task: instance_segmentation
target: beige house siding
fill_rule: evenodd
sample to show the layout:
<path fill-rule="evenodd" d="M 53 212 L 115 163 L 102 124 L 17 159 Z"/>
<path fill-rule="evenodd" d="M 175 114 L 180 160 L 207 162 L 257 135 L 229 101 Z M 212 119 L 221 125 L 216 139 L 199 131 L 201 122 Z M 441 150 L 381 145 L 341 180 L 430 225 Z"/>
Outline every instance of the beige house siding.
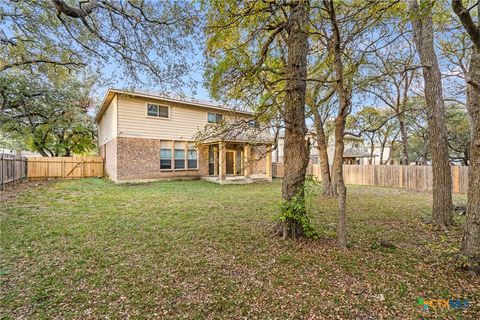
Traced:
<path fill-rule="evenodd" d="M 125 137 L 134 137 L 175 140 L 191 141 L 199 130 L 202 130 L 207 124 L 207 112 L 213 112 L 221 114 L 227 119 L 229 115 L 227 111 L 222 111 L 200 107 L 191 106 L 184 104 L 172 102 L 159 102 L 161 101 L 140 97 L 130 97 L 123 95 L 118 95 L 118 136 Z M 159 118 L 147 116 L 147 103 L 165 105 L 170 107 L 169 119 L 163 118 Z"/>
<path fill-rule="evenodd" d="M 117 138 L 113 138 L 99 147 L 99 155 L 104 158 L 104 169 L 105 175 L 114 181 L 117 181 Z"/>
<path fill-rule="evenodd" d="M 117 97 L 115 96 L 104 114 L 100 120 L 98 126 L 98 134 L 99 140 L 98 142 L 100 146 L 106 143 L 112 139 L 117 136 Z"/>

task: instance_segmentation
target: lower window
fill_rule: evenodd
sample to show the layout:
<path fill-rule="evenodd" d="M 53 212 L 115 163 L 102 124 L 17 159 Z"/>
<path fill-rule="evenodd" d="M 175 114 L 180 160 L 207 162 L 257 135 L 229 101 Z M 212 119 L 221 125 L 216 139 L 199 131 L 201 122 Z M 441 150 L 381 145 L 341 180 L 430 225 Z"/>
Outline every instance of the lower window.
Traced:
<path fill-rule="evenodd" d="M 189 149 L 188 152 L 188 168 L 191 169 L 196 169 L 197 167 L 197 150 L 195 149 Z"/>
<path fill-rule="evenodd" d="M 171 149 L 161 149 L 160 154 L 160 169 L 172 169 L 172 160 Z"/>
<path fill-rule="evenodd" d="M 174 144 L 174 168 L 177 169 L 186 169 L 185 163 L 186 159 L 185 155 L 186 157 L 185 151 L 186 147 L 185 142 L 177 141 Z"/>

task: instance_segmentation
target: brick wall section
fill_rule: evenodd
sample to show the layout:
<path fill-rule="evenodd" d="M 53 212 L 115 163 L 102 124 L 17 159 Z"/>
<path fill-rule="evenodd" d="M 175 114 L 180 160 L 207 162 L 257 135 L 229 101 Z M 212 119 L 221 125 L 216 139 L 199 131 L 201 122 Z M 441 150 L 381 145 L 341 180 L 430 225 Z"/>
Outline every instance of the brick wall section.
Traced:
<path fill-rule="evenodd" d="M 199 148 L 198 157 L 199 170 L 178 170 L 160 171 L 160 139 L 154 139 L 132 138 L 119 137 L 117 147 L 118 160 L 117 177 L 118 181 L 132 180 L 151 179 L 186 178 L 198 178 L 208 174 L 208 147 L 203 146 Z"/>
<path fill-rule="evenodd" d="M 117 181 L 117 138 L 114 138 L 99 147 L 99 155 L 103 157 L 105 162 L 104 165 L 105 171 L 105 175 L 114 181 Z"/>

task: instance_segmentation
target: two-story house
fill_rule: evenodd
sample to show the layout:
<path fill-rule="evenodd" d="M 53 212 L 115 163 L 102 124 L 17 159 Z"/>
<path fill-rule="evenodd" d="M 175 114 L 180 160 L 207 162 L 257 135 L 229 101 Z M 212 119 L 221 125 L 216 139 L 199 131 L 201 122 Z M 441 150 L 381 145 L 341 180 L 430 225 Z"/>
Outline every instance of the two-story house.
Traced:
<path fill-rule="evenodd" d="M 104 157 L 106 175 L 116 182 L 138 181 L 179 178 L 201 178 L 220 183 L 241 183 L 259 181 L 271 181 L 271 146 L 273 142 L 268 134 L 268 130 L 260 131 L 252 119 L 253 114 L 247 111 L 234 110 L 209 103 L 137 92 L 128 92 L 123 90 L 109 89 L 95 118 L 98 128 L 99 154 Z M 210 131 L 215 132 L 216 125 L 225 128 L 234 123 L 244 123 L 248 129 L 225 130 L 215 134 L 201 134 Z"/>

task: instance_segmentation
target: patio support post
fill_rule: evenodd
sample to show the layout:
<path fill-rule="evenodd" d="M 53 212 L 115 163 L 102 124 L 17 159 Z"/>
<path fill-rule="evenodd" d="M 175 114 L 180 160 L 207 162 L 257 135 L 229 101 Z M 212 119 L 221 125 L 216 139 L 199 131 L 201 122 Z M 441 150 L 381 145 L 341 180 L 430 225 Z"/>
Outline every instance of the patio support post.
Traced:
<path fill-rule="evenodd" d="M 267 178 L 271 180 L 272 178 L 272 159 L 271 146 L 269 143 L 266 147 L 266 153 L 267 151 L 266 158 L 266 172 Z"/>
<path fill-rule="evenodd" d="M 219 152 L 217 152 L 219 147 L 213 146 L 214 156 L 214 174 L 215 176 L 219 175 L 218 168 L 219 170 L 219 157 L 218 159 Z"/>
<path fill-rule="evenodd" d="M 244 158 L 245 156 L 244 163 L 244 175 L 246 178 L 250 178 L 251 174 L 251 165 L 252 167 L 251 156 L 252 151 L 251 149 L 251 145 L 247 143 L 244 148 Z"/>
<path fill-rule="evenodd" d="M 226 151 L 224 142 L 219 142 L 219 171 L 218 175 L 219 179 L 220 182 L 224 180 L 226 175 Z"/>

